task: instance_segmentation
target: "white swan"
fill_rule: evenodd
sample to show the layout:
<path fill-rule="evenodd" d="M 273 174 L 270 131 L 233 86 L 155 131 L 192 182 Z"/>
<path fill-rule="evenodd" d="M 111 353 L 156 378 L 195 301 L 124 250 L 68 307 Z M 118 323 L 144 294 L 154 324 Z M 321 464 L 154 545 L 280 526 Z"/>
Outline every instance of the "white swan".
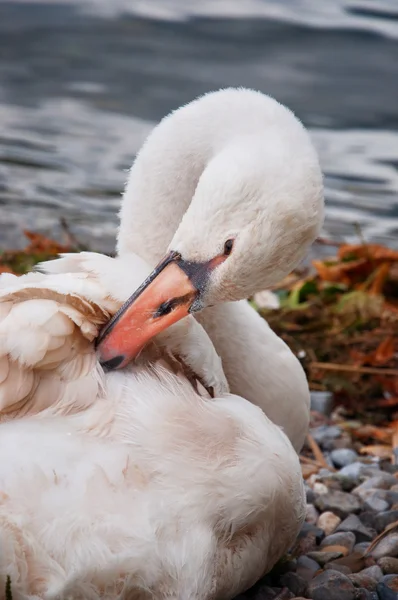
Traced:
<path fill-rule="evenodd" d="M 228 89 L 206 95 L 169 115 L 154 129 L 139 153 L 130 173 L 122 204 L 118 244 L 119 253 L 134 252 L 154 266 L 169 252 L 177 252 L 182 258 L 179 264 L 199 288 L 199 297 L 190 311 L 214 305 L 197 314 L 220 356 L 232 392 L 242 396 L 263 409 L 271 420 L 282 427 L 297 451 L 302 447 L 308 427 L 309 413 L 309 394 L 307 381 L 300 363 L 286 345 L 246 301 L 230 302 L 246 298 L 276 282 L 297 265 L 320 230 L 323 220 L 323 194 L 322 177 L 316 153 L 305 129 L 290 111 L 268 96 L 246 89 Z M 160 276 L 176 289 L 164 288 L 157 277 L 156 292 L 177 298 L 193 288 L 179 288 L 185 276 L 172 263 Z M 134 310 L 135 327 L 139 325 L 144 339 L 150 337 L 155 325 L 157 331 L 186 313 L 179 304 L 166 318 L 137 323 L 137 307 L 130 307 L 128 319 Z M 123 353 L 116 327 L 100 349 L 105 361 Z M 140 305 L 144 312 L 158 303 L 153 284 L 144 297 L 140 295 Z M 231 255 L 227 258 L 223 249 L 228 239 L 234 241 Z M 126 351 L 131 358 L 140 348 L 130 344 Z M 167 277 L 168 269 L 174 269 L 173 277 Z"/>
<path fill-rule="evenodd" d="M 261 405 L 261 395 L 252 402 L 225 392 L 227 386 L 217 355 L 198 323 L 191 317 L 162 330 L 187 312 L 188 304 L 199 307 L 251 293 L 258 284 L 262 287 L 289 270 L 318 231 L 322 216 L 321 179 L 317 160 L 304 129 L 287 109 L 256 92 L 228 90 L 204 97 L 166 119 L 159 127 L 161 140 L 178 138 L 180 143 L 162 157 L 169 165 L 184 164 L 188 172 L 180 171 L 180 185 L 186 190 L 188 180 L 196 193 L 169 248 L 183 257 L 169 256 L 134 297 L 134 302 L 103 332 L 99 349 L 103 360 L 114 360 L 121 352 L 133 355 L 157 332 L 160 346 L 181 357 L 219 397 L 212 399 L 195 391 L 189 381 L 158 360 L 147 366 L 143 360 L 122 370 L 104 373 L 95 357 L 92 340 L 101 325 L 150 271 L 134 253 L 129 233 L 155 219 L 159 230 L 148 224 L 149 248 L 166 246 L 175 215 L 159 196 L 161 216 L 148 214 L 138 187 L 148 185 L 148 208 L 159 186 L 155 174 L 162 163 L 152 163 L 148 150 L 156 136 L 156 129 L 133 167 L 129 183 L 142 207 L 141 221 L 127 191 L 124 199 L 119 240 L 120 256 L 117 260 L 90 253 L 65 257 L 44 266 L 45 274 L 31 274 L 18 279 L 3 274 L 0 283 L 0 586 L 10 575 L 14 599 L 105 598 L 227 600 L 257 581 L 291 545 L 303 520 L 304 500 L 299 461 L 287 437 L 254 403 Z M 278 409 L 265 404 L 289 430 L 289 414 L 302 417 L 288 432 L 298 447 L 309 412 L 303 376 L 281 342 L 265 327 L 271 368 L 280 370 L 268 377 Z M 228 343 L 217 326 L 213 331 L 208 319 L 207 326 L 224 353 Z M 244 328 L 246 306 L 221 318 L 230 326 L 232 313 Z M 164 179 L 164 193 L 181 195 L 175 178 Z M 299 401 L 295 408 L 293 395 L 283 398 L 276 395 L 297 385 Z M 242 347 L 245 333 L 238 329 L 229 342 Z M 231 254 L 224 242 L 235 238 Z M 187 146 L 196 130 L 196 144 Z M 159 316 L 148 320 L 148 309 Z M 266 371 L 269 365 L 257 364 L 257 368 Z M 284 381 L 293 374 L 290 386 Z M 180 275 L 183 267 L 190 277 Z"/>

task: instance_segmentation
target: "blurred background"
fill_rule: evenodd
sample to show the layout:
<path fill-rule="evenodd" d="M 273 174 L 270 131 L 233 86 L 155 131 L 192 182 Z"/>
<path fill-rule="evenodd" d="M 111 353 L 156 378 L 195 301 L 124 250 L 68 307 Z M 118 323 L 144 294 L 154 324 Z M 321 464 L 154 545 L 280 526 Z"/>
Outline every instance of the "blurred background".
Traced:
<path fill-rule="evenodd" d="M 23 227 L 54 236 L 60 235 L 59 217 L 64 217 L 79 240 L 96 250 L 111 251 L 114 246 L 118 207 L 127 172 L 146 134 L 166 113 L 202 93 L 226 86 L 249 86 L 265 92 L 291 107 L 309 128 L 319 152 L 325 176 L 327 207 L 325 234 L 339 239 L 358 240 L 358 224 L 364 238 L 398 247 L 398 0 L 20 0 L 0 0 L 0 248 L 24 246 Z"/>

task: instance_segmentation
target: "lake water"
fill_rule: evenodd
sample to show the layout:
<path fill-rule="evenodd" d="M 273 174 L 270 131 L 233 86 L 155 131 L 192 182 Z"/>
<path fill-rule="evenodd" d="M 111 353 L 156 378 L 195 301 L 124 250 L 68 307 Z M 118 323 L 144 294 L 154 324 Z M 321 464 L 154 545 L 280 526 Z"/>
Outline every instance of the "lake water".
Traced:
<path fill-rule="evenodd" d="M 201 93 L 224 86 L 250 86 L 269 93 L 293 109 L 311 131 L 320 155 L 325 175 L 327 206 L 326 234 L 339 238 L 356 239 L 359 224 L 365 239 L 382 241 L 397 246 L 398 218 L 398 4 L 396 0 L 138 0 L 46 0 L 0 1 L 0 247 L 12 247 L 24 244 L 22 228 L 36 229 L 57 237 L 60 217 L 65 217 L 76 236 L 94 248 L 107 251 L 113 249 L 120 195 L 128 168 L 147 133 L 163 115 Z"/>

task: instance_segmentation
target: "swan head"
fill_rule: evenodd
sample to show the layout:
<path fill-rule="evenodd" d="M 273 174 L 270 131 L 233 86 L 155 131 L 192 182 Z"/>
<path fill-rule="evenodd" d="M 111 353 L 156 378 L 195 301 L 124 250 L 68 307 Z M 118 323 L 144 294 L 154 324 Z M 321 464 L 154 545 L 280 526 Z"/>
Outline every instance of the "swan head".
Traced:
<path fill-rule="evenodd" d="M 304 257 L 310 245 L 319 234 L 323 221 L 323 191 L 322 176 L 317 156 L 307 132 L 295 116 L 286 108 L 279 105 L 278 118 L 263 132 L 253 132 L 233 138 L 230 142 L 214 153 L 201 174 L 191 202 L 172 240 L 165 256 L 151 274 L 114 317 L 98 340 L 100 359 L 112 368 L 122 367 L 136 355 L 153 336 L 187 315 L 224 301 L 241 300 L 276 283 L 290 272 Z"/>

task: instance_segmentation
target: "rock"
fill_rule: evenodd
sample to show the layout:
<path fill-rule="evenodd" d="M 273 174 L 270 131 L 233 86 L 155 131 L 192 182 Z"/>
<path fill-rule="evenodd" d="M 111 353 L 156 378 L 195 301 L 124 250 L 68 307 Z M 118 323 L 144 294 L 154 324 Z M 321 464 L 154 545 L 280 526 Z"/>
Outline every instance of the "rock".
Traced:
<path fill-rule="evenodd" d="M 341 519 L 337 515 L 329 511 L 327 511 L 322 513 L 319 517 L 317 522 L 317 526 L 324 531 L 326 536 L 327 536 L 334 532 L 338 526 L 341 522 Z"/>
<path fill-rule="evenodd" d="M 348 516 L 345 520 L 340 523 L 336 530 L 338 532 L 343 531 L 345 532 L 350 531 L 354 533 L 356 539 L 356 543 L 367 541 L 371 541 L 375 537 L 372 531 L 371 531 L 361 523 L 360 519 L 355 515 L 353 514 Z"/>
<path fill-rule="evenodd" d="M 354 489 L 352 493 L 360 496 L 365 490 L 374 489 L 379 489 L 388 490 L 397 481 L 395 477 L 387 473 L 381 471 L 376 475 L 370 477 Z"/>
<path fill-rule="evenodd" d="M 337 571 L 346 575 L 348 575 L 352 573 L 351 569 L 346 565 L 340 564 L 335 561 L 333 561 L 325 565 L 324 569 L 326 570 L 330 570 Z"/>
<path fill-rule="evenodd" d="M 391 574 L 387 575 L 382 576 L 382 582 L 392 589 L 396 592 L 398 592 L 398 574 Z"/>
<path fill-rule="evenodd" d="M 312 504 L 314 503 L 315 499 L 315 494 L 312 489 L 312 488 L 305 484 L 304 489 L 305 489 L 306 497 L 306 502 Z"/>
<path fill-rule="evenodd" d="M 361 573 L 357 573 L 349 575 L 349 578 L 356 587 L 363 588 L 370 591 L 376 591 L 377 581 L 368 575 Z"/>
<path fill-rule="evenodd" d="M 311 405 L 311 410 L 318 412 L 324 415 L 329 416 L 331 413 L 333 402 L 333 396 L 331 392 L 315 391 L 311 391 L 310 395 Z"/>
<path fill-rule="evenodd" d="M 376 589 L 378 596 L 378 600 L 397 600 L 398 598 L 397 592 L 396 592 L 390 588 L 384 583 L 380 582 L 379 584 L 378 582 Z"/>
<path fill-rule="evenodd" d="M 254 600 L 275 600 L 278 592 L 269 586 L 262 584 L 261 584 L 256 591 L 255 595 L 254 596 Z"/>
<path fill-rule="evenodd" d="M 354 585 L 347 576 L 337 571 L 329 570 L 321 573 L 313 579 L 309 586 L 309 595 L 314 600 L 355 600 L 356 593 Z"/>
<path fill-rule="evenodd" d="M 314 560 L 304 555 L 303 556 L 299 556 L 297 559 L 297 571 L 298 573 L 300 569 L 304 569 L 312 573 L 312 574 L 319 570 L 319 564 Z"/>
<path fill-rule="evenodd" d="M 305 521 L 313 525 L 316 525 L 318 520 L 319 514 L 314 505 L 312 504 L 307 504 L 306 507 L 306 512 Z"/>
<path fill-rule="evenodd" d="M 379 582 L 383 577 L 383 573 L 381 569 L 378 565 L 373 565 L 364 569 L 360 572 L 361 574 L 372 578 L 374 581 Z M 361 586 L 364 587 L 366 586 Z"/>
<path fill-rule="evenodd" d="M 356 590 L 356 597 L 355 595 L 356 600 L 379 600 L 377 593 L 378 592 L 372 592 L 367 590 L 363 588 L 360 588 Z"/>
<path fill-rule="evenodd" d="M 398 533 L 393 532 L 386 535 L 376 546 L 372 551 L 371 554 L 375 560 L 377 560 L 383 557 L 398 557 Z"/>
<path fill-rule="evenodd" d="M 296 573 L 288 572 L 283 575 L 280 579 L 280 584 L 287 588 L 296 596 L 305 596 L 308 588 L 308 584 L 306 580 Z"/>
<path fill-rule="evenodd" d="M 398 521 L 398 510 L 391 510 L 382 512 L 381 512 L 375 516 L 374 521 L 375 527 L 378 533 L 381 533 L 387 526 L 396 521 Z"/>
<path fill-rule="evenodd" d="M 359 517 L 362 523 L 367 527 L 371 529 L 376 529 L 376 527 L 375 523 L 377 515 L 372 511 L 362 511 L 359 515 Z"/>
<path fill-rule="evenodd" d="M 384 574 L 397 574 L 398 572 L 398 558 L 388 557 L 381 557 L 377 562 L 377 563 L 382 570 Z"/>
<path fill-rule="evenodd" d="M 324 495 L 328 493 L 329 491 L 328 487 L 324 484 L 324 483 L 316 481 L 318 482 L 315 482 L 313 488 L 315 496 L 315 498 L 320 495 Z"/>
<path fill-rule="evenodd" d="M 378 497 L 377 494 L 373 494 L 369 496 L 365 500 L 364 504 L 364 508 L 369 510 L 373 510 L 374 512 L 378 512 L 387 511 L 389 507 L 389 503 L 384 500 Z"/>
<path fill-rule="evenodd" d="M 331 451 L 330 456 L 333 463 L 337 468 L 341 468 L 356 462 L 358 458 L 358 454 L 354 450 L 347 448 L 340 448 Z"/>
<path fill-rule="evenodd" d="M 398 491 L 392 491 L 392 489 L 388 490 L 386 490 L 384 499 L 391 505 L 396 504 L 398 504 Z"/>
<path fill-rule="evenodd" d="M 365 469 L 366 469 L 367 465 L 363 463 L 358 461 L 350 464 L 342 468 L 336 475 L 336 477 L 344 479 L 348 479 L 358 484 L 360 480 L 361 476 Z"/>
<path fill-rule="evenodd" d="M 350 514 L 359 512 L 361 508 L 361 501 L 355 496 L 346 492 L 338 491 L 332 491 L 328 493 L 317 497 L 315 501 L 315 505 L 321 512 L 330 511 L 338 515 L 339 517 L 344 518 Z"/>
<path fill-rule="evenodd" d="M 310 432 L 316 442 L 322 446 L 327 446 L 330 441 L 339 437 L 342 432 L 341 428 L 334 426 L 321 425 L 321 426 L 311 429 Z M 327 450 L 330 448 L 326 448 Z"/>
<path fill-rule="evenodd" d="M 318 544 L 325 536 L 324 531 L 318 527 L 308 523 L 304 522 L 299 533 L 298 538 L 308 537 L 306 536 L 312 535 Z"/>
<path fill-rule="evenodd" d="M 351 532 L 339 532 L 330 535 L 324 538 L 320 545 L 321 549 L 322 548 L 333 546 L 341 546 L 346 548 L 350 552 L 352 551 L 355 543 L 355 535 Z"/>
<path fill-rule="evenodd" d="M 366 564 L 363 555 L 354 552 L 351 554 L 347 555 L 335 560 L 329 564 L 328 568 L 331 568 L 332 563 L 335 567 L 336 566 L 336 570 L 340 570 L 337 567 L 343 566 L 344 567 L 348 567 L 350 573 L 356 573 L 360 571 L 365 568 Z"/>
<path fill-rule="evenodd" d="M 357 543 L 354 547 L 354 552 L 356 552 L 362 555 L 364 555 L 368 548 L 370 544 L 370 542 L 360 542 L 362 543 Z"/>
<path fill-rule="evenodd" d="M 316 561 L 322 567 L 329 562 L 330 562 L 344 556 L 344 553 L 337 551 L 333 552 L 317 550 L 317 551 L 308 552 L 307 556 Z"/>

